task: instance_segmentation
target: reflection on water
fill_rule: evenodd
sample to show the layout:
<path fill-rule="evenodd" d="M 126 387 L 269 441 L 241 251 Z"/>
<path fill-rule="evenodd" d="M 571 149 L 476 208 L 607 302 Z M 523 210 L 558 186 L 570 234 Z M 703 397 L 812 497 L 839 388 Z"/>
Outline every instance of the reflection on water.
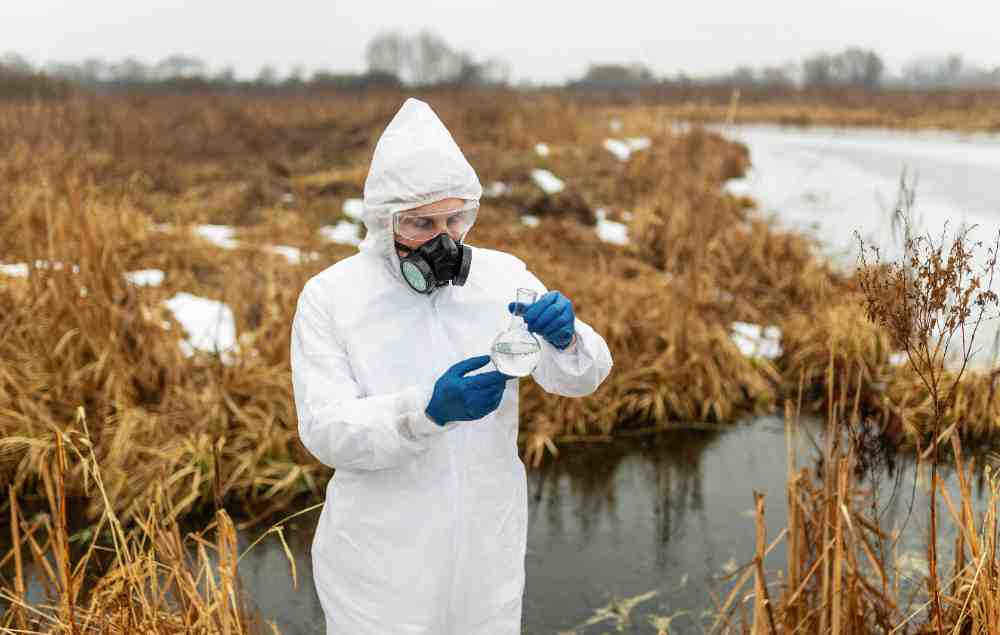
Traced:
<path fill-rule="evenodd" d="M 625 441 L 563 447 L 559 458 L 529 473 L 529 524 L 526 591 L 524 601 L 524 633 L 551 635 L 578 627 L 613 597 L 634 597 L 653 590 L 658 593 L 635 606 L 628 632 L 655 633 L 647 618 L 653 614 L 665 616 L 688 610 L 671 624 L 671 633 L 701 633 L 701 611 L 712 605 L 708 592 L 726 593 L 720 575 L 749 560 L 754 553 L 753 490 L 766 493 L 768 535 L 771 540 L 785 525 L 786 447 L 782 420 L 764 417 L 749 424 L 717 429 L 677 430 Z M 256 546 L 240 562 L 243 587 L 265 621 L 272 621 L 287 635 L 322 632 L 323 616 L 313 587 L 309 549 L 319 511 L 300 516 L 286 526 L 285 536 L 297 564 L 298 590 L 292 589 L 290 568 L 280 542 L 272 535 Z M 891 529 L 909 521 L 899 549 L 902 564 L 915 575 L 921 570 L 927 521 L 926 477 L 915 480 L 912 463 L 901 458 L 896 466 L 881 460 L 873 466 L 866 482 L 879 490 L 878 505 L 882 526 Z M 800 466 L 815 466 L 819 447 L 823 447 L 822 430 L 803 423 L 796 444 Z M 953 525 L 945 521 L 941 538 L 944 561 L 954 540 Z M 576 629 L 579 635 L 606 633 L 614 624 L 606 623 Z M 768 566 L 780 566 L 786 556 L 780 544 L 768 558 Z M 266 529 L 266 525 L 241 535 L 241 549 Z M 957 497 L 956 480 L 947 469 L 942 471 L 950 494 Z M 984 504 L 985 485 L 980 478 L 973 492 L 980 507 Z"/>

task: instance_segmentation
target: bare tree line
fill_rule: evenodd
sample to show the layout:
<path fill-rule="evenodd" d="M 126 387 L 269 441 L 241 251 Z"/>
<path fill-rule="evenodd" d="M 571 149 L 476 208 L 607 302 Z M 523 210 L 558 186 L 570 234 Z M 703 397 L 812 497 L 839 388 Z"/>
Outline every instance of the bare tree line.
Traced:
<path fill-rule="evenodd" d="M 365 55 L 367 70 L 362 73 L 315 70 L 308 77 L 303 67 L 295 67 L 283 76 L 274 66 L 264 65 L 252 79 L 238 79 L 232 66 L 211 70 L 206 62 L 196 57 L 177 53 L 150 64 L 131 56 L 115 62 L 90 57 L 79 62 L 50 62 L 37 66 L 15 52 L 0 55 L 0 96 L 26 94 L 57 96 L 67 91 L 69 85 L 108 89 L 146 87 L 185 91 L 213 89 L 252 89 L 268 91 L 308 90 L 318 88 L 359 89 L 406 86 L 508 86 L 512 69 L 506 61 L 497 58 L 477 59 L 472 53 L 454 48 L 438 35 L 426 30 L 410 35 L 394 31 L 378 33 L 367 45 Z M 869 89 L 884 87 L 936 88 L 1000 88 L 1000 67 L 989 69 L 970 63 L 957 54 L 924 57 L 908 61 L 897 75 L 890 75 L 877 51 L 851 46 L 837 53 L 818 52 L 800 61 L 776 66 L 755 67 L 740 64 L 733 71 L 713 76 L 659 75 L 643 64 L 592 64 L 582 77 L 565 83 L 566 88 L 601 88 L 659 86 L 753 86 L 775 88 L 830 88 L 845 87 Z"/>

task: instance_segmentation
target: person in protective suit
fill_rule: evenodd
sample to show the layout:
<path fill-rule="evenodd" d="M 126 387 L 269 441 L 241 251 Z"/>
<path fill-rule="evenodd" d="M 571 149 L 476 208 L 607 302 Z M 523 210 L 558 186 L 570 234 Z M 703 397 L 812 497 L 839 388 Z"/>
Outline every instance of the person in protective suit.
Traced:
<path fill-rule="evenodd" d="M 548 291 L 516 256 L 463 243 L 475 218 L 482 189 L 476 174 L 441 121 L 426 103 L 408 98 L 378 140 L 364 189 L 364 222 L 368 232 L 357 254 L 342 260 L 309 279 L 300 294 L 292 327 L 291 362 L 299 433 L 304 446 L 321 462 L 335 469 L 312 544 L 313 575 L 330 635 L 511 635 L 520 634 L 526 541 L 527 491 L 525 468 L 517 453 L 518 381 L 488 368 L 491 341 L 510 321 L 511 300 L 520 286 L 538 291 L 539 299 L 525 310 L 524 321 L 542 340 L 542 356 L 531 377 L 547 392 L 574 398 L 592 393 L 609 374 L 613 359 L 603 338 L 574 315 L 571 302 L 557 291 Z"/>

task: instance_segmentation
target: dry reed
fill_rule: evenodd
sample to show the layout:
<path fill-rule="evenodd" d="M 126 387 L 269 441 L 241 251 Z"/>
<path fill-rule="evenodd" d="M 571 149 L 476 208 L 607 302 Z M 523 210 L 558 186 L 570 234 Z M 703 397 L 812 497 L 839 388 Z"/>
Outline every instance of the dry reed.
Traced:
<path fill-rule="evenodd" d="M 142 516 L 159 481 L 168 518 L 179 518 L 219 501 L 265 515 L 306 492 L 318 498 L 328 473 L 298 444 L 289 376 L 288 336 L 296 296 L 307 278 L 355 249 L 321 240 L 317 228 L 343 220 L 342 201 L 360 194 L 371 147 L 401 96 L 361 98 L 90 97 L 61 102 L 0 105 L 0 251 L 3 261 L 31 264 L 27 279 L 0 277 L 0 476 L 24 495 L 42 492 L 43 457 L 52 451 L 51 429 L 65 430 L 81 405 L 92 423 L 94 448 L 114 508 L 126 522 Z M 855 384 L 825 390 L 842 373 L 825 374 L 833 345 L 864 359 L 859 400 L 884 414 L 885 424 L 918 436 L 928 432 L 912 413 L 924 412 L 925 392 L 912 373 L 885 365 L 884 335 L 870 329 L 848 331 L 840 322 L 856 308 L 857 282 L 829 270 L 807 238 L 777 230 L 746 201 L 723 193 L 719 185 L 748 167 L 747 149 L 699 129 L 681 133 L 637 108 L 625 131 L 650 136 L 653 145 L 623 164 L 602 148 L 608 113 L 555 96 L 433 95 L 429 96 L 487 185 L 498 179 L 510 184 L 511 193 L 486 200 L 471 242 L 519 254 L 547 285 L 572 297 L 579 315 L 605 336 L 617 363 L 611 376 L 593 397 L 569 400 L 545 394 L 530 382 L 523 382 L 522 437 L 526 459 L 536 464 L 563 439 L 600 436 L 682 420 L 725 421 L 775 407 L 804 380 L 815 407 L 856 395 Z M 213 354 L 181 355 L 181 329 L 162 301 L 180 290 L 226 302 L 235 314 L 240 352 L 231 366 Z M 744 357 L 730 335 L 735 320 L 781 326 L 786 354 L 774 360 Z M 992 432 L 998 411 L 978 378 L 962 385 L 954 401 L 970 431 Z M 610 218 L 629 223 L 631 245 L 621 246 L 600 242 L 588 221 L 601 204 Z M 228 251 L 196 238 L 189 230 L 196 223 L 232 224 L 240 245 Z M 548 198 L 529 181 L 535 167 L 548 168 L 567 182 L 566 194 Z M 154 267 L 167 272 L 162 287 L 145 289 L 126 282 L 125 272 Z M 264 249 L 277 242 L 319 254 L 317 259 L 294 265 Z M 67 479 L 68 495 L 84 495 L 82 466 L 72 465 Z M 524 210 L 544 210 L 537 228 L 520 223 Z M 552 148 L 547 158 L 533 152 L 540 140 Z M 91 518 L 99 516 L 101 502 L 91 498 Z"/>

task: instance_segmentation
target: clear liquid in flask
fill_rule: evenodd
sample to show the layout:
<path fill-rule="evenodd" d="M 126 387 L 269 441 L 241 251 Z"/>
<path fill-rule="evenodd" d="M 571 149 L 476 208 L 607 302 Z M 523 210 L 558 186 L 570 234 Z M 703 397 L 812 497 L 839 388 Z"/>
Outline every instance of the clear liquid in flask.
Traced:
<path fill-rule="evenodd" d="M 541 345 L 536 336 L 529 332 L 522 317 L 524 310 L 534 302 L 538 293 L 528 289 L 517 289 L 515 309 L 509 327 L 497 336 L 491 348 L 491 358 L 497 370 L 511 376 L 520 377 L 529 376 L 537 365 L 541 355 Z"/>
<path fill-rule="evenodd" d="M 505 374 L 517 377 L 529 376 L 538 363 L 541 353 L 540 345 L 536 342 L 516 342 L 497 342 L 493 348 L 492 360 L 497 370 Z"/>

